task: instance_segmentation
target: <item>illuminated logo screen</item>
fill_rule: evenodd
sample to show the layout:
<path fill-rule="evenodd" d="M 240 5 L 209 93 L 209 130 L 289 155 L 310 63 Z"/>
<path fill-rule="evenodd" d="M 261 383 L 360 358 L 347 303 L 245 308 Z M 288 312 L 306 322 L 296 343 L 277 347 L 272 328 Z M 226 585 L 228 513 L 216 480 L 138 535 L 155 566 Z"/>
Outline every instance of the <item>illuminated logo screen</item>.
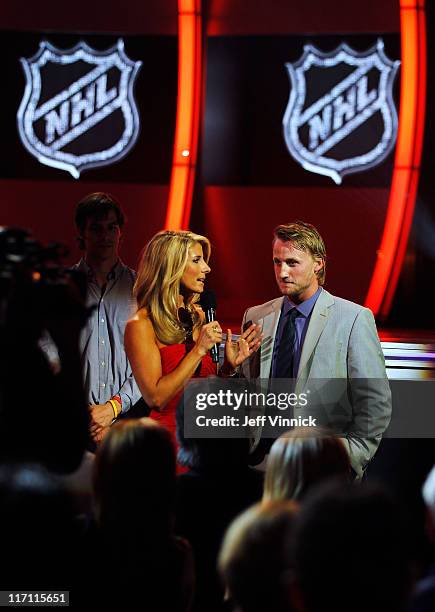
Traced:
<path fill-rule="evenodd" d="M 296 62 L 286 64 L 291 84 L 290 96 L 283 120 L 284 139 L 288 150 L 294 159 L 306 170 L 331 177 L 337 184 L 341 183 L 344 175 L 366 170 L 379 164 L 388 156 L 395 144 L 398 122 L 392 94 L 394 79 L 400 62 L 391 60 L 385 55 L 383 42 L 379 39 L 376 45 L 365 52 L 356 52 L 343 42 L 334 52 L 325 53 L 310 44 L 305 45 L 302 57 Z"/>
<path fill-rule="evenodd" d="M 25 91 L 17 114 L 18 130 L 23 145 L 40 163 L 67 171 L 77 179 L 85 169 L 111 164 L 123 158 L 135 144 L 139 133 L 139 116 L 133 93 L 135 81 L 141 62 L 129 59 L 125 53 L 123 41 L 119 40 L 116 45 L 104 51 L 96 51 L 82 41 L 69 50 L 61 50 L 46 41 L 41 42 L 39 50 L 33 57 L 21 60 L 26 80 Z"/>

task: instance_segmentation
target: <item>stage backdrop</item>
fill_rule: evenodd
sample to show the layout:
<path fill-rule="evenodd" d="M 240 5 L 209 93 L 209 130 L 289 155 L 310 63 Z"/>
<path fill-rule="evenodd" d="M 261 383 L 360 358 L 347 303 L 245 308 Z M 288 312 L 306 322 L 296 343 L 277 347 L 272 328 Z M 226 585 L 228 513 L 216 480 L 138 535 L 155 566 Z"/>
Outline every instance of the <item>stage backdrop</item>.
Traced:
<path fill-rule="evenodd" d="M 264 2 L 247 12 L 243 2 L 211 2 L 207 59 L 206 101 L 202 171 L 204 186 L 203 197 L 192 217 L 202 223 L 214 246 L 211 281 L 219 295 L 219 316 L 236 326 L 247 306 L 266 301 L 278 295 L 274 279 L 271 248 L 272 233 L 275 225 L 295 220 L 302 220 L 315 224 L 325 239 L 328 254 L 326 288 L 337 295 L 362 303 L 368 290 L 385 221 L 394 157 L 394 148 L 376 165 L 367 170 L 343 175 L 339 185 L 329 176 L 308 170 L 290 153 L 283 124 L 294 84 L 285 65 L 291 63 L 295 69 L 308 44 L 326 57 L 345 44 L 357 53 L 362 54 L 382 41 L 386 56 L 392 61 L 400 60 L 400 28 L 398 3 L 366 3 L 359 9 L 355 3 L 323 2 L 303 6 L 282 2 L 273 3 L 274 11 L 267 10 Z M 362 141 L 375 143 L 379 135 L 378 126 L 368 121 L 368 129 L 355 129 L 338 144 L 335 153 L 343 158 L 359 154 Z M 306 80 L 307 97 L 312 96 L 303 109 L 328 94 L 350 73 L 333 74 L 329 87 L 321 82 L 313 98 L 313 81 Z M 391 92 L 395 108 L 399 111 L 400 66 L 396 73 Z M 326 101 L 317 111 L 320 119 L 324 119 Z M 308 141 L 307 133 L 300 132 L 301 140 Z M 368 73 L 369 88 L 373 75 Z"/>
<path fill-rule="evenodd" d="M 207 3 L 207 29 L 206 84 L 199 185 L 190 227 L 210 236 L 214 247 L 210 283 L 218 291 L 221 319 L 237 322 L 248 305 L 276 297 L 270 247 L 273 226 L 297 218 L 315 223 L 324 236 L 328 247 L 327 288 L 344 297 L 362 302 L 365 298 L 385 218 L 394 147 L 380 164 L 365 172 L 344 175 L 339 186 L 331 177 L 308 171 L 290 154 L 283 130 L 283 120 L 292 87 L 286 63 L 297 64 L 307 43 L 327 54 L 344 42 L 359 54 L 383 41 L 385 53 L 392 61 L 400 59 L 400 30 L 398 1 L 369 0 L 360 8 L 349 2 L 290 3 L 286 0 L 246 3 L 241 0 L 212 0 Z M 38 238 L 62 240 L 71 248 L 70 262 L 78 258 L 73 219 L 75 203 L 90 191 L 110 191 L 122 202 L 128 217 L 122 252 L 127 263 L 134 266 L 144 242 L 163 226 L 168 193 L 175 121 L 177 78 L 176 0 L 131 2 L 127 11 L 118 2 L 93 3 L 92 7 L 79 0 L 72 14 L 51 0 L 30 11 L 22 3 L 3 3 L 0 15 L 4 77 L 8 85 L 1 101 L 4 125 L 0 164 L 0 223 L 30 227 Z M 117 43 L 120 38 L 131 61 L 141 62 L 134 89 L 141 124 L 138 139 L 126 157 L 114 165 L 85 170 L 77 180 L 66 171 L 43 165 L 25 149 L 18 136 L 16 116 L 25 91 L 25 75 L 19 58 L 32 58 L 43 39 L 60 49 L 69 49 L 82 40 L 95 50 L 104 51 Z M 391 91 L 397 108 L 401 74 L 399 68 Z M 368 82 L 368 94 L 374 84 Z"/>
<path fill-rule="evenodd" d="M 57 2 L 48 0 L 30 8 L 27 2 L 4 2 L 0 10 L 0 48 L 3 70 L 3 92 L 0 104 L 3 126 L 0 153 L 0 224 L 30 228 L 38 239 L 61 241 L 71 249 L 66 263 L 73 263 L 79 256 L 74 225 L 74 210 L 77 202 L 91 191 L 108 191 L 118 198 L 128 218 L 121 250 L 123 260 L 135 267 L 141 249 L 147 240 L 163 226 L 169 185 L 175 122 L 177 86 L 177 0 L 133 2 L 127 8 L 115 2 L 96 2 L 91 5 L 83 0 L 74 3 L 74 10 L 68 10 Z M 17 113 L 25 93 L 27 79 L 20 58 L 29 59 L 36 55 L 43 40 L 62 51 L 73 48 L 82 41 L 98 54 L 118 44 L 122 40 L 126 56 L 133 62 L 141 62 L 134 84 L 133 92 L 141 124 L 136 142 L 125 157 L 113 165 L 84 169 L 77 180 L 67 171 L 43 164 L 25 148 L 19 136 Z M 72 88 L 80 75 L 90 71 L 89 67 L 75 63 L 65 76 L 55 76 L 48 88 L 42 66 L 42 94 L 52 98 L 66 90 L 65 101 L 71 104 L 69 119 L 72 123 Z M 99 122 L 94 129 L 99 131 L 100 145 L 107 138 L 117 142 L 116 126 L 108 120 Z M 89 131 L 71 144 L 84 140 L 93 141 L 93 132 Z M 85 87 L 77 90 L 89 101 L 92 91 Z M 61 102 L 52 108 L 61 118 Z M 44 125 L 44 117 L 36 125 L 40 132 Z M 84 122 L 86 110 L 82 109 L 80 127 Z M 105 93 L 110 92 L 110 70 Z M 94 86 L 94 105 L 98 104 L 95 93 Z"/>

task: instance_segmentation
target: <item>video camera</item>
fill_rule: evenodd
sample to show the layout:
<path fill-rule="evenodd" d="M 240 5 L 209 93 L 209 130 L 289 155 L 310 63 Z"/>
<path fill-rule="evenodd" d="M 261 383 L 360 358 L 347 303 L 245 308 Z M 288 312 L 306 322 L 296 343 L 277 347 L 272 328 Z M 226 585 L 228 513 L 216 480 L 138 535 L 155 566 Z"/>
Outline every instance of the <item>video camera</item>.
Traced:
<path fill-rule="evenodd" d="M 68 249 L 60 243 L 54 243 L 44 246 L 25 229 L 0 227 L 0 332 L 10 331 L 18 328 L 22 331 L 31 329 L 33 338 L 37 337 L 52 319 L 66 319 L 73 317 L 83 325 L 88 315 L 88 311 L 85 305 L 86 295 L 86 280 L 82 273 L 67 268 L 60 263 L 68 253 Z"/>

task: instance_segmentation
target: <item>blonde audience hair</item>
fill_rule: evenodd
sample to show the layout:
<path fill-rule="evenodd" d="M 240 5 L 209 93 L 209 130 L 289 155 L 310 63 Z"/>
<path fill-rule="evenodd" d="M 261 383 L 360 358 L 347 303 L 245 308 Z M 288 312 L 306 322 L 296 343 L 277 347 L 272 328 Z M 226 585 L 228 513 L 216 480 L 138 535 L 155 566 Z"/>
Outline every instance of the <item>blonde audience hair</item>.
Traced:
<path fill-rule="evenodd" d="M 237 604 L 237 610 L 244 612 L 255 612 L 267 610 L 271 612 L 282 612 L 290 609 L 287 600 L 287 591 L 284 578 L 289 569 L 289 563 L 287 549 L 299 509 L 297 502 L 285 500 L 257 503 L 238 516 L 227 529 L 218 558 L 218 570 L 229 597 Z"/>
<path fill-rule="evenodd" d="M 142 254 L 134 289 L 134 293 L 139 309 L 146 308 L 158 340 L 167 345 L 179 343 L 185 341 L 185 332 L 178 317 L 178 307 L 180 291 L 180 284 L 189 256 L 189 249 L 199 243 L 203 248 L 204 260 L 208 263 L 212 246 L 207 238 L 189 231 L 161 231 L 154 236 L 146 246 Z M 194 305 L 199 299 L 199 294 L 193 294 L 186 306 L 192 317 L 194 328 L 198 328 L 201 324 L 201 319 L 199 311 Z"/>
<path fill-rule="evenodd" d="M 170 433 L 153 419 L 146 417 L 138 419 L 127 419 L 116 422 L 109 430 L 98 447 L 94 464 L 94 499 L 97 522 L 113 525 L 128 507 L 129 517 L 133 522 L 133 514 L 136 510 L 144 517 L 145 507 L 153 516 L 155 532 L 157 532 L 157 519 L 161 518 L 165 527 L 170 525 L 175 499 L 175 485 L 176 467 L 175 452 Z M 136 526 L 137 534 L 140 526 Z M 157 464 L 152 466 L 155 459 Z"/>
<path fill-rule="evenodd" d="M 326 430 L 318 428 L 305 428 L 301 427 L 285 433 L 274 441 L 268 459 L 265 478 L 263 500 L 301 500 L 308 490 L 315 484 L 330 478 L 340 476 L 350 481 L 351 471 L 350 459 L 343 440 Z"/>

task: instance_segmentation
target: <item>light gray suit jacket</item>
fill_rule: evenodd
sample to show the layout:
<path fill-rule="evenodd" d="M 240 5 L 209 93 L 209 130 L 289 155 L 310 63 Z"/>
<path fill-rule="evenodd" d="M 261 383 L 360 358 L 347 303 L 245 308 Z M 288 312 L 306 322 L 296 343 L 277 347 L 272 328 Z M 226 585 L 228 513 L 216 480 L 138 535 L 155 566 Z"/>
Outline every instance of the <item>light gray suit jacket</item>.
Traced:
<path fill-rule="evenodd" d="M 347 440 L 352 466 L 358 477 L 362 475 L 378 446 L 383 433 L 389 424 L 391 413 L 391 393 L 386 374 L 385 363 L 372 312 L 368 309 L 346 300 L 334 296 L 323 289 L 313 309 L 302 349 L 295 390 L 296 394 L 309 387 L 310 381 L 342 379 L 341 389 L 345 389 L 345 409 L 336 423 L 335 431 Z M 251 307 L 244 313 L 243 324 L 249 321 L 262 325 L 264 337 L 260 349 L 242 364 L 242 374 L 249 379 L 257 378 L 266 379 L 270 377 L 275 336 L 284 296 L 258 306 Z M 258 443 L 262 433 L 260 428 L 255 437 L 253 450 Z"/>

